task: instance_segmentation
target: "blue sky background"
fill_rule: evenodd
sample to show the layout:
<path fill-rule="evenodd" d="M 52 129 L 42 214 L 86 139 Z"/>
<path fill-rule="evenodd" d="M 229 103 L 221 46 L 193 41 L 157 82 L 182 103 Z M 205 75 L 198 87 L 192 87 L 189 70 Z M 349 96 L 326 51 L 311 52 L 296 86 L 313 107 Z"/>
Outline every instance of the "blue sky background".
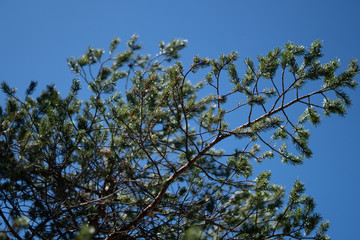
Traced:
<path fill-rule="evenodd" d="M 240 52 L 240 59 L 266 53 L 277 46 L 282 46 L 288 41 L 307 46 L 318 39 L 324 42 L 324 62 L 336 57 L 340 58 L 344 69 L 349 59 L 360 58 L 360 13 L 360 2 L 355 0 L 330 1 L 316 0 L 291 1 L 287 0 L 255 0 L 251 1 L 233 0 L 187 0 L 179 1 L 153 0 L 95 1 L 91 0 L 61 1 L 17 1 L 1 0 L 0 5 L 0 81 L 6 81 L 23 93 L 30 81 L 34 80 L 39 82 L 37 94 L 47 85 L 54 83 L 61 92 L 67 93 L 73 76 L 66 65 L 66 58 L 81 56 L 88 46 L 107 49 L 111 40 L 117 35 L 125 42 L 134 33 L 138 34 L 145 47 L 145 52 L 155 54 L 157 50 L 157 43 L 162 40 L 169 41 L 173 38 L 183 38 L 189 41 L 188 46 L 182 54 L 185 67 L 189 65 L 194 55 L 213 58 L 222 53 L 227 53 L 233 50 Z M 312 129 L 311 147 L 314 153 L 313 157 L 300 167 L 283 166 L 277 158 L 265 163 L 260 169 L 271 169 L 273 173 L 272 182 L 290 187 L 298 177 L 307 185 L 307 193 L 315 198 L 318 212 L 331 222 L 330 234 L 333 239 L 356 239 L 358 235 L 360 186 L 360 158 L 358 153 L 360 145 L 358 138 L 360 131 L 360 95 L 359 90 L 349 94 L 353 99 L 353 106 L 345 118 L 337 117 L 325 118 L 319 127 Z M 0 102 L 3 106 L 5 95 L 0 93 Z"/>

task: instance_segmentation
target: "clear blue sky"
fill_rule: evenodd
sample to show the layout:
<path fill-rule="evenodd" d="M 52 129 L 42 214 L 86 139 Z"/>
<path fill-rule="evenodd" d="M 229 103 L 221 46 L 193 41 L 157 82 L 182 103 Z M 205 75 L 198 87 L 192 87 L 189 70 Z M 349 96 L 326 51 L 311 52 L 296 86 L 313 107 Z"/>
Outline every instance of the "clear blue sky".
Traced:
<path fill-rule="evenodd" d="M 189 47 L 183 51 L 183 59 L 188 65 L 193 55 L 213 58 L 236 49 L 242 58 L 251 57 L 262 54 L 289 41 L 308 46 L 315 40 L 323 40 L 325 57 L 324 61 L 338 57 L 345 67 L 349 59 L 360 58 L 360 13 L 360 1 L 352 0 L 304 0 L 300 1 L 278 0 L 245 1 L 239 0 L 185 0 L 181 1 L 161 0 L 116 0 L 94 1 L 90 0 L 36 1 L 10 1 L 2 0 L 0 4 L 0 81 L 6 81 L 22 93 L 31 80 L 39 81 L 39 87 L 37 93 L 48 84 L 54 83 L 61 92 L 67 92 L 73 76 L 66 66 L 66 58 L 83 54 L 88 45 L 106 49 L 113 38 L 118 36 L 125 41 L 134 33 L 139 34 L 147 52 L 156 54 L 157 43 L 161 40 L 169 41 L 173 38 L 183 38 L 189 40 Z M 299 167 L 282 166 L 276 158 L 267 163 L 261 168 L 270 168 L 273 173 L 273 182 L 287 186 L 291 185 L 298 177 L 307 185 L 307 193 L 315 198 L 318 211 L 331 222 L 330 235 L 335 239 L 354 239 L 358 237 L 360 186 L 360 158 L 358 153 L 360 146 L 360 93 L 360 87 L 357 92 L 350 92 L 354 104 L 345 118 L 336 117 L 324 119 L 320 126 L 312 130 L 311 146 L 314 153 L 314 157 Z M 3 104 L 4 95 L 0 94 L 0 103 Z"/>

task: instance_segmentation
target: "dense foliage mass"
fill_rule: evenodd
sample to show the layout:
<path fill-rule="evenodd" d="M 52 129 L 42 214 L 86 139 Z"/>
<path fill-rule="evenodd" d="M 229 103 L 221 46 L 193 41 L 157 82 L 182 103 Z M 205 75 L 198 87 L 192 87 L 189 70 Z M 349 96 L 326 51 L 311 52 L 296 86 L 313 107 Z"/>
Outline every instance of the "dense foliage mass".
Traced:
<path fill-rule="evenodd" d="M 270 184 L 270 172 L 263 172 L 253 177 L 253 163 L 279 157 L 284 163 L 297 165 L 313 155 L 307 143 L 310 135 L 306 128 L 307 122 L 318 125 L 321 111 L 327 116 L 333 113 L 343 115 L 352 102 L 344 90 L 357 86 L 355 78 L 359 70 L 358 61 L 351 61 L 344 72 L 338 74 L 339 63 L 337 59 L 324 64 L 320 63 L 322 45 L 318 40 L 308 49 L 290 42 L 283 48 L 276 48 L 265 56 L 259 56 L 256 63 L 250 59 L 245 59 L 245 68 L 235 65 L 238 55 L 234 52 L 212 60 L 195 56 L 192 63 L 187 69 L 179 60 L 179 51 L 187 45 L 185 40 L 174 40 L 167 44 L 159 42 L 160 52 L 154 56 L 140 54 L 141 46 L 134 35 L 127 43 L 128 50 L 115 53 L 120 40 L 116 37 L 111 43 L 109 53 L 90 47 L 82 57 L 68 59 L 68 64 L 77 77 L 73 80 L 69 94 L 63 97 L 53 86 L 49 86 L 36 98 L 31 97 L 37 84 L 32 81 L 24 97 L 19 97 L 14 89 L 4 82 L 1 89 L 7 96 L 5 106 L 0 109 L 0 239 L 245 239 L 328 239 L 326 232 L 329 224 L 313 211 L 315 205 L 312 198 L 304 194 L 304 185 L 297 180 L 287 198 L 283 187 Z M 81 85 L 88 86 L 90 93 L 82 94 Z M 224 145 L 239 146 L 228 150 Z M 80 95 L 90 97 L 81 100 Z"/>

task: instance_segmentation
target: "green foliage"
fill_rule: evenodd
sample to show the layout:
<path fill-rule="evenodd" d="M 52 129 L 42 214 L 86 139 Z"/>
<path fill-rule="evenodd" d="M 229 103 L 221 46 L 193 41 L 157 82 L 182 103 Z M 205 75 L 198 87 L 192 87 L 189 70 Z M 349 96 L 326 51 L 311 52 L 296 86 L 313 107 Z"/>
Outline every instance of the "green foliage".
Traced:
<path fill-rule="evenodd" d="M 88 240 L 93 239 L 92 237 L 95 232 L 95 228 L 92 226 L 90 226 L 84 225 L 81 229 L 79 233 L 75 238 L 75 240 Z"/>
<path fill-rule="evenodd" d="M 283 49 L 277 48 L 265 55 L 257 57 L 257 63 L 250 59 L 245 59 L 245 73 L 235 64 L 239 56 L 236 51 L 213 60 L 195 56 L 188 70 L 179 60 L 181 51 L 186 45 L 187 41 L 175 39 L 169 43 L 159 42 L 159 53 L 154 56 L 141 54 L 142 44 L 138 43 L 138 36 L 134 35 L 126 44 L 126 49 L 119 53 L 120 38 L 114 38 L 107 53 L 103 50 L 89 47 L 83 56 L 68 59 L 69 68 L 78 77 L 73 79 L 69 92 L 64 98 L 53 86 L 49 86 L 36 98 L 31 97 L 36 87 L 36 82 L 31 82 L 22 100 L 7 83 L 0 84 L 7 101 L 0 110 L 0 210 L 2 239 L 192 239 L 329 239 L 326 234 L 329 224 L 316 213 L 314 200 L 304 194 L 305 186 L 296 180 L 286 203 L 284 188 L 270 183 L 271 172 L 263 172 L 254 177 L 254 162 L 260 163 L 275 158 L 287 164 L 301 164 L 313 154 L 308 143 L 311 132 L 306 129 L 308 121 L 317 127 L 321 121 L 321 111 L 326 116 L 333 114 L 344 115 L 351 102 L 346 90 L 355 88 L 359 67 L 357 61 L 352 61 L 344 72 L 338 74 L 340 64 L 337 59 L 324 64 L 320 63 L 322 43 L 315 41 L 309 49 L 289 42 Z M 80 88 L 83 81 L 90 91 L 88 99 L 79 99 L 85 89 Z M 225 142 L 236 139 L 236 150 Z M 318 102 L 319 96 L 324 98 L 323 106 Z M 194 82 L 189 79 L 201 79 L 201 73 L 204 80 Z"/>
<path fill-rule="evenodd" d="M 320 122 L 320 116 L 317 112 L 317 110 L 313 107 L 310 107 L 306 108 L 305 112 L 301 115 L 299 119 L 299 123 L 303 123 L 308 120 L 312 124 L 315 126 L 317 126 Z"/>
<path fill-rule="evenodd" d="M 29 219 L 26 217 L 19 217 L 15 219 L 14 220 L 12 224 L 13 229 L 17 231 L 28 226 L 29 224 Z"/>
<path fill-rule="evenodd" d="M 109 52 L 111 54 L 114 52 L 121 41 L 118 37 L 115 37 L 112 41 L 110 45 Z"/>
<path fill-rule="evenodd" d="M 196 227 L 192 227 L 188 229 L 185 233 L 184 240 L 198 240 L 202 239 L 201 236 L 202 230 L 200 228 Z"/>

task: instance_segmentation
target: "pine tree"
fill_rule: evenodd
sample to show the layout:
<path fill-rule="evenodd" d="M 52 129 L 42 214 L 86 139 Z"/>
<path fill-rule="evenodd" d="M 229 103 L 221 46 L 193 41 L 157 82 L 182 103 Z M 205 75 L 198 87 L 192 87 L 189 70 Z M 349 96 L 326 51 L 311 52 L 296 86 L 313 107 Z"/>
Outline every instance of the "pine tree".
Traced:
<path fill-rule="evenodd" d="M 324 64 L 320 63 L 322 44 L 317 40 L 308 48 L 289 42 L 282 48 L 276 48 L 255 61 L 246 58 L 244 71 L 241 64 L 237 64 L 238 54 L 234 52 L 215 59 L 195 57 L 187 69 L 179 59 L 181 50 L 187 45 L 185 40 L 176 39 L 166 44 L 160 41 L 158 54 L 154 56 L 141 54 L 142 47 L 134 36 L 126 43 L 128 50 L 116 52 L 121 39 L 116 38 L 111 42 L 109 52 L 89 47 L 82 57 L 68 59 L 68 63 L 75 76 L 68 94 L 63 98 L 54 86 L 49 86 L 36 98 L 32 97 L 37 82 L 32 82 L 22 98 L 5 82 L 0 86 L 6 95 L 6 104 L 0 110 L 0 195 L 1 239 L 252 239 L 330 239 L 326 234 L 329 224 L 316 213 L 314 200 L 305 194 L 305 187 L 299 180 L 295 182 L 289 196 L 285 197 L 285 188 L 270 183 L 270 171 L 253 176 L 253 163 L 272 158 L 279 159 L 286 164 L 299 165 L 312 155 L 308 142 L 310 135 L 309 124 L 317 126 L 321 119 L 321 111 L 326 117 L 333 114 L 344 115 L 352 102 L 345 90 L 355 88 L 359 66 L 356 60 L 351 61 L 344 72 L 336 73 L 340 65 L 337 59 Z M 228 139 L 235 141 L 239 148 L 221 150 Z M 89 99 L 80 99 L 83 84 L 90 90 Z"/>

